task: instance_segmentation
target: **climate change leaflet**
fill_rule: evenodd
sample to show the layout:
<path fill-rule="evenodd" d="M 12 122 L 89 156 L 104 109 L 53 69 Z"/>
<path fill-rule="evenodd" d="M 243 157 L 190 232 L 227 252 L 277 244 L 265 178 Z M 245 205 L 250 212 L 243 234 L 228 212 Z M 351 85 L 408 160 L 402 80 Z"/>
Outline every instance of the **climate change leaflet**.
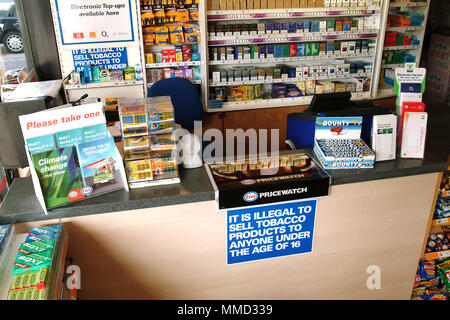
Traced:
<path fill-rule="evenodd" d="M 121 189 L 129 191 L 122 160 L 113 139 L 108 132 L 101 102 L 87 105 L 60 107 L 22 116 L 19 119 L 24 138 L 33 183 L 36 195 L 44 211 L 80 200 Z"/>

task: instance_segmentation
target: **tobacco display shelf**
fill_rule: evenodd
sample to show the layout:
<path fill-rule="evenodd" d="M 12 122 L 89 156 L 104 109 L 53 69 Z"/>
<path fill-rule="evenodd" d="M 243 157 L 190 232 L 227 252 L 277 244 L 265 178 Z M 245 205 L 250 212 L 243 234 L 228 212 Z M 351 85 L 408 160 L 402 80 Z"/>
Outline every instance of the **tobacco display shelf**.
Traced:
<path fill-rule="evenodd" d="M 384 47 L 384 50 L 410 50 L 419 49 L 420 47 L 420 45 L 408 45 L 404 46 L 394 46 Z"/>
<path fill-rule="evenodd" d="M 130 80 L 128 81 L 119 81 L 99 82 L 89 83 L 84 85 L 80 84 L 72 85 L 67 83 L 63 85 L 66 90 L 77 89 L 81 89 L 102 88 L 110 87 L 125 86 L 130 86 L 139 85 L 141 86 L 145 83 L 142 81 L 134 80 Z"/>
<path fill-rule="evenodd" d="M 354 74 L 354 73 L 346 75 L 341 75 L 332 77 L 328 76 L 301 77 L 303 78 L 283 78 L 275 79 L 253 80 L 240 81 L 220 82 L 210 82 L 210 87 L 223 86 L 234 86 L 241 85 L 264 84 L 278 83 L 293 82 L 301 81 L 316 80 L 333 80 L 353 78 L 364 77 L 371 77 L 372 71 L 368 73 L 358 73 Z"/>
<path fill-rule="evenodd" d="M 281 98 L 271 99 L 257 100 L 247 101 L 229 102 L 225 102 L 222 104 L 222 108 L 209 108 L 207 111 L 213 113 L 220 112 L 237 111 L 255 109 L 273 108 L 289 106 L 306 105 L 310 103 L 313 97 L 311 94 L 310 96 L 306 96 L 291 98 Z M 352 100 L 366 99 L 370 97 L 370 92 L 352 92 Z"/>
<path fill-rule="evenodd" d="M 425 7 L 427 6 L 427 2 L 390 2 L 389 5 L 389 7 Z"/>
<path fill-rule="evenodd" d="M 251 35 L 229 36 L 217 36 L 209 37 L 209 46 L 233 45 L 244 44 L 280 43 L 302 42 L 311 41 L 343 40 L 360 39 L 372 39 L 377 38 L 378 32 L 377 30 L 362 30 L 358 31 L 349 31 L 327 32 L 319 32 L 299 33 L 261 34 Z"/>
<path fill-rule="evenodd" d="M 428 17 L 429 5 L 429 1 L 413 2 L 390 2 L 388 6 L 385 7 L 385 11 L 382 13 L 386 15 L 386 22 L 390 10 L 400 9 L 403 12 L 411 9 L 413 13 L 423 13 L 424 19 L 421 26 L 410 26 L 392 27 L 382 26 L 383 32 L 383 43 L 384 41 L 384 36 L 385 32 L 397 32 L 410 34 L 413 33 L 415 38 L 419 41 L 419 45 L 396 46 L 382 47 L 380 51 L 377 52 L 377 55 L 383 55 L 384 51 L 408 50 L 408 54 L 414 55 L 415 57 L 416 64 L 419 64 L 425 32 L 425 27 Z M 386 83 L 382 81 L 382 86 L 378 89 L 377 98 L 395 96 L 392 85 L 390 89 L 389 89 L 384 85 Z M 394 69 L 404 67 L 404 62 L 399 64 L 389 64 L 381 65 L 381 68 L 390 68 Z"/>
<path fill-rule="evenodd" d="M 197 80 L 187 79 L 189 80 L 194 84 L 201 84 L 202 82 L 201 80 Z M 152 86 L 155 82 L 151 82 L 153 83 L 148 83 L 147 85 L 148 87 Z"/>
<path fill-rule="evenodd" d="M 183 61 L 185 62 L 180 62 L 162 63 L 146 64 L 146 68 L 148 69 L 155 68 L 177 67 L 184 66 L 199 66 L 201 65 L 201 61 Z"/>
<path fill-rule="evenodd" d="M 346 7 L 324 8 L 302 8 L 280 9 L 266 9 L 242 10 L 207 11 L 208 21 L 240 20 L 259 19 L 272 19 L 295 18 L 327 17 L 352 16 L 358 16 L 371 15 L 380 13 L 380 7 L 376 6 L 372 6 L 368 7 Z"/>
<path fill-rule="evenodd" d="M 380 67 L 384 68 L 399 68 L 403 67 L 404 64 L 402 63 L 398 64 L 385 64 Z"/>
<path fill-rule="evenodd" d="M 274 58 L 273 59 L 267 58 L 256 59 L 234 60 L 213 60 L 209 62 L 209 65 L 225 65 L 248 64 L 275 63 L 288 62 L 296 62 L 309 61 L 313 60 L 314 61 L 325 60 L 340 59 L 359 58 L 370 57 L 374 55 L 374 53 L 367 53 L 365 54 L 351 54 L 333 55 L 325 56 L 327 55 L 311 56 L 292 57 Z"/>
<path fill-rule="evenodd" d="M 406 27 L 387 27 L 386 31 L 395 31 L 402 32 L 415 31 L 419 31 L 423 30 L 423 26 L 408 26 Z"/>

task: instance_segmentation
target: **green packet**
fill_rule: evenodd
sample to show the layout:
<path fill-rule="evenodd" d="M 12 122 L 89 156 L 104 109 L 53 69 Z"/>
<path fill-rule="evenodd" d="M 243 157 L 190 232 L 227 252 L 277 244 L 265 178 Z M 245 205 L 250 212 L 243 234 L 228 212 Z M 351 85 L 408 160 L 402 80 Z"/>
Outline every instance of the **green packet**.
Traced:
<path fill-rule="evenodd" d="M 52 251 L 52 253 L 55 246 L 55 240 L 48 239 L 50 240 L 43 240 L 31 242 L 27 242 L 21 243 L 18 251 L 22 253 L 27 254 L 40 253 L 46 251 Z"/>
<path fill-rule="evenodd" d="M 49 299 L 47 294 L 48 292 L 47 288 L 43 289 L 38 289 L 37 287 L 33 287 L 31 288 L 22 289 L 14 290 L 10 290 L 8 294 L 7 300 L 45 300 Z"/>
<path fill-rule="evenodd" d="M 18 252 L 15 258 L 12 271 L 13 275 L 14 275 L 30 271 L 37 271 L 44 267 L 51 268 L 52 258 L 52 251 L 43 251 L 45 252 L 30 254 L 25 254 Z"/>

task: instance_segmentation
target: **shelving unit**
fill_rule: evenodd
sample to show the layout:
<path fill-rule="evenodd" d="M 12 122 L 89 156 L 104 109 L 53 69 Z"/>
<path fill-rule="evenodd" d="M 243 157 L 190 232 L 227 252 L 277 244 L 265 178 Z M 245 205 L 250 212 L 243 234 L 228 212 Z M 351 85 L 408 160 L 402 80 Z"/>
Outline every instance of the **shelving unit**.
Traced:
<path fill-rule="evenodd" d="M 144 52 L 145 80 L 145 86 L 146 90 L 159 80 L 170 77 L 184 77 L 189 79 L 192 83 L 201 87 L 205 82 L 205 61 L 206 52 L 203 44 L 206 40 L 205 33 L 205 1 L 194 0 L 192 3 L 180 4 L 163 4 L 163 1 L 157 5 L 150 4 L 149 1 L 140 1 L 139 21 L 142 38 L 142 45 Z M 198 25 L 200 32 L 197 42 L 187 41 L 176 43 L 172 43 L 170 39 L 167 44 L 162 44 L 155 42 L 149 45 L 146 39 L 146 35 L 148 28 L 174 25 L 182 26 L 184 32 L 185 24 L 194 24 Z M 189 10 L 189 8 L 198 8 L 198 20 L 194 21 L 191 16 L 188 21 L 171 21 L 157 22 L 148 24 L 146 18 L 147 13 L 153 14 L 160 9 L 167 14 L 169 8 L 179 10 L 184 9 Z M 191 51 L 189 58 L 184 55 L 180 56 L 162 57 L 163 52 L 181 49 L 184 46 L 188 46 L 191 50 L 198 47 L 199 60 L 193 59 Z M 182 68 L 187 68 L 192 69 L 192 75 L 187 75 Z M 168 69 L 172 69 L 175 72 L 169 76 L 164 72 Z M 186 40 L 186 34 L 184 33 L 184 40 Z M 194 70 L 199 67 L 201 71 Z M 201 91 L 206 90 L 203 87 Z M 149 62 L 149 55 L 151 57 Z"/>
<path fill-rule="evenodd" d="M 313 96 L 302 96 L 302 97 L 271 99 L 249 101 L 231 102 L 227 102 L 223 103 L 222 108 L 213 109 L 215 108 L 211 107 L 209 112 L 213 113 L 216 112 L 239 111 L 252 109 L 256 109 L 273 108 L 291 106 L 302 105 L 306 105 L 310 103 Z M 352 100 L 357 100 L 366 99 L 370 98 L 370 92 L 352 92 Z"/>
<path fill-rule="evenodd" d="M 380 76 L 380 80 L 378 86 L 377 98 L 390 97 L 395 95 L 392 85 L 384 81 L 384 77 L 391 79 L 394 77 L 393 73 L 395 68 L 403 67 L 405 62 L 411 62 L 411 57 L 405 58 L 404 62 L 399 62 L 399 57 L 394 55 L 403 53 L 414 57 L 416 64 L 420 62 L 421 54 L 425 31 L 425 27 L 428 17 L 429 1 L 415 2 L 410 1 L 406 2 L 390 2 L 383 13 L 386 18 L 386 22 L 383 27 L 384 30 L 381 41 L 385 45 L 376 53 L 382 57 Z M 422 14 L 424 19 L 421 25 L 407 25 L 410 23 L 402 20 L 395 22 L 395 26 L 392 25 L 392 20 L 388 17 L 396 13 L 406 13 L 413 14 Z M 419 41 L 419 45 L 404 45 L 386 46 L 386 36 L 389 32 L 389 39 L 394 35 L 393 32 L 410 37 Z"/>
<path fill-rule="evenodd" d="M 374 5 L 370 5 L 362 7 L 334 7 L 278 9 L 220 10 L 211 10 L 207 12 L 208 32 L 208 44 L 209 58 L 207 71 L 209 88 L 203 93 L 203 97 L 207 100 L 205 112 L 217 112 L 266 108 L 308 104 L 311 100 L 313 95 L 310 90 L 299 96 L 275 96 L 270 86 L 312 81 L 331 81 L 342 80 L 345 86 L 351 81 L 350 90 L 354 89 L 355 80 L 363 78 L 370 87 L 364 85 L 364 91 L 352 92 L 353 99 L 369 98 L 372 94 L 374 76 L 376 72 L 376 56 L 377 40 L 380 30 L 381 3 Z M 323 43 L 319 55 L 293 54 L 272 57 L 268 56 L 247 57 L 239 54 L 239 58 L 230 59 L 229 54 L 218 59 L 212 54 L 213 48 L 234 47 L 237 51 L 241 47 L 249 45 L 259 46 L 282 45 L 309 45 L 315 42 L 321 42 L 329 45 L 337 43 L 337 48 L 346 42 L 362 43 L 363 41 L 372 42 L 369 50 L 356 53 L 343 51 L 338 53 L 334 49 L 327 52 L 322 51 Z M 280 29 L 279 33 L 268 33 L 260 28 L 256 30 L 249 27 L 248 32 L 242 31 L 237 34 L 233 28 L 232 33 L 227 25 L 233 24 L 238 25 L 261 25 L 269 21 L 275 23 L 299 23 L 324 21 L 332 24 L 332 28 L 327 25 L 326 30 L 321 26 L 319 30 L 311 28 L 306 31 Z M 213 77 L 213 72 L 226 72 L 230 69 L 239 68 L 245 69 L 274 67 L 279 64 L 291 70 L 291 74 L 282 73 L 280 77 L 265 76 L 265 78 L 252 76 L 239 78 L 227 79 Z M 336 75 L 330 72 L 330 76 L 312 74 L 307 76 L 300 77 L 298 73 L 293 77 L 293 69 L 310 65 L 325 66 L 344 64 L 354 67 L 363 65 L 370 66 L 368 70 Z M 257 85 L 262 86 L 248 90 L 262 90 L 262 97 L 251 97 L 246 101 L 234 101 L 229 92 L 239 87 L 250 87 Z M 350 22 L 350 27 L 339 29 L 334 27 L 335 21 Z M 217 92 L 222 96 L 222 89 L 226 100 L 216 100 Z M 224 31 L 217 31 L 216 26 L 223 27 Z"/>

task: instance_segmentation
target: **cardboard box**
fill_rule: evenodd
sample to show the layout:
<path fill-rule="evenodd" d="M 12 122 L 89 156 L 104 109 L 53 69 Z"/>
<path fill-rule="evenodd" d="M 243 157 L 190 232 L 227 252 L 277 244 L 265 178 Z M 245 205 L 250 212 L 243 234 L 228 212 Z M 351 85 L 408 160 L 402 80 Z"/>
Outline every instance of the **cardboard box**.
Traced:
<path fill-rule="evenodd" d="M 382 161 L 391 160 L 395 159 L 396 155 L 396 143 L 397 121 L 397 116 L 390 114 L 384 115 L 374 115 L 372 122 L 371 147 L 375 154 L 375 161 Z"/>
<path fill-rule="evenodd" d="M 426 112 L 405 112 L 404 116 L 402 136 L 401 152 L 400 154 L 402 158 L 423 158 L 424 155 L 426 134 L 428 115 Z"/>

